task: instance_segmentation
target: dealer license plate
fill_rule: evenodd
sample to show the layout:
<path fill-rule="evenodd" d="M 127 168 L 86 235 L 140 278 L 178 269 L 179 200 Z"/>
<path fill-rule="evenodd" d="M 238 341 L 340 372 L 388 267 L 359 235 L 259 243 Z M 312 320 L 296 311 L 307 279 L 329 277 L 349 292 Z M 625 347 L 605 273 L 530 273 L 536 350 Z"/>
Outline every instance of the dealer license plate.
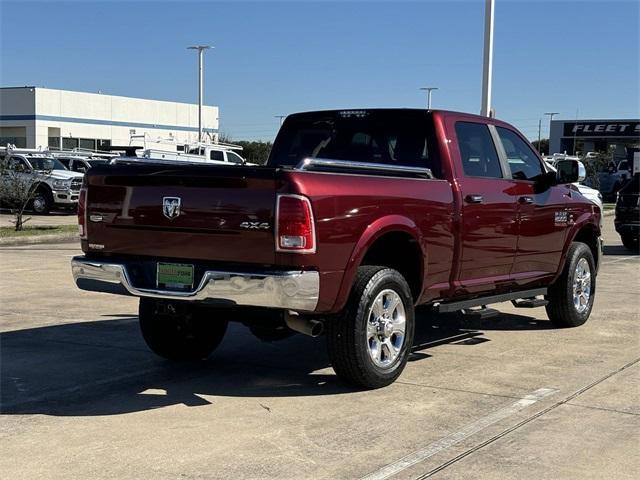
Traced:
<path fill-rule="evenodd" d="M 163 263 L 159 262 L 157 265 L 157 286 L 160 288 L 180 289 L 193 288 L 194 266 L 190 264 L 185 264 Z"/>

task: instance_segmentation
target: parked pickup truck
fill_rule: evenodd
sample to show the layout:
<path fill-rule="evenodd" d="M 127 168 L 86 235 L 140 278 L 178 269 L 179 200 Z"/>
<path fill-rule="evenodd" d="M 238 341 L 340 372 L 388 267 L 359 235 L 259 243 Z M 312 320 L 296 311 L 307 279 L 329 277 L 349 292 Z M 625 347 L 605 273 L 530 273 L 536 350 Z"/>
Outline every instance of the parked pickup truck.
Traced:
<path fill-rule="evenodd" d="M 72 260 L 72 273 L 80 289 L 140 296 L 139 319 L 143 336 L 153 352 L 170 359 L 203 359 L 219 345 L 230 320 L 242 321 L 262 339 L 274 339 L 293 331 L 326 336 L 331 364 L 340 377 L 360 386 L 374 388 L 391 384 L 403 371 L 413 343 L 416 305 L 425 305 L 437 312 L 463 312 L 484 317 L 496 312 L 485 306 L 509 300 L 519 307 L 545 306 L 551 322 L 563 328 L 584 324 L 592 311 L 601 249 L 600 208 L 582 196 L 573 184 L 584 175 L 584 167 L 576 160 L 557 162 L 557 172 L 551 172 L 525 138 L 513 126 L 492 118 L 442 111 L 384 109 L 311 112 L 291 115 L 283 123 L 266 166 L 208 166 L 200 164 L 163 165 L 119 162 L 107 167 L 96 166 L 87 172 L 78 211 L 83 255 Z"/>

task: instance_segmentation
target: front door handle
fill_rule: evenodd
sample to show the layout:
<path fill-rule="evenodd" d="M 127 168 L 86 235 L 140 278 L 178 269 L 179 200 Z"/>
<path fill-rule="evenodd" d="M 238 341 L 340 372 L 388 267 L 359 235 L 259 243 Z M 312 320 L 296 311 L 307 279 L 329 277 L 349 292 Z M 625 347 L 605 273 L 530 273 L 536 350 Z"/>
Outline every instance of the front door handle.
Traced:
<path fill-rule="evenodd" d="M 478 204 L 482 203 L 483 201 L 483 196 L 481 195 L 470 194 L 465 197 L 465 202 L 469 203 Z"/>
<path fill-rule="evenodd" d="M 522 204 L 533 204 L 534 202 L 534 201 L 533 197 L 527 196 L 521 196 L 523 197 L 519 197 L 518 201 Z"/>

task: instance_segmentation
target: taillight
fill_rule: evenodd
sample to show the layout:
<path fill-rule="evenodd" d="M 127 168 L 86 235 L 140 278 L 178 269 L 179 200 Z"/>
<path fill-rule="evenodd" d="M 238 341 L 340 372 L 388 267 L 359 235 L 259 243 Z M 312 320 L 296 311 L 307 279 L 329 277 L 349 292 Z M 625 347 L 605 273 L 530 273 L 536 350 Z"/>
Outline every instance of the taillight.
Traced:
<path fill-rule="evenodd" d="M 81 239 L 87 239 L 86 220 L 86 209 L 87 191 L 86 187 L 82 187 L 80 191 L 79 195 L 77 211 L 78 216 L 79 234 Z"/>
<path fill-rule="evenodd" d="M 308 198 L 298 195 L 285 194 L 277 196 L 276 219 L 276 250 L 282 252 L 307 253 L 314 253 L 316 250 L 316 243 L 315 230 L 312 207 Z"/>

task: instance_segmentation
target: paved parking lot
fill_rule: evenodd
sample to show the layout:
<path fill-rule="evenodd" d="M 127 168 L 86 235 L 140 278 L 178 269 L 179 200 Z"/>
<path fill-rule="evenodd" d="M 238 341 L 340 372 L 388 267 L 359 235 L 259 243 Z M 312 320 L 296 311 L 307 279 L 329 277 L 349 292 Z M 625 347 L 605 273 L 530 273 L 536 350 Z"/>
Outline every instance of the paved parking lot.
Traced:
<path fill-rule="evenodd" d="M 596 304 L 590 321 L 580 329 L 551 329 L 543 309 L 514 309 L 509 303 L 498 306 L 505 315 L 482 322 L 457 324 L 448 318 L 421 313 L 414 354 L 399 382 L 377 391 L 356 391 L 336 380 L 328 363 L 323 342 L 298 335 L 274 344 L 259 343 L 240 325 L 233 324 L 218 353 L 200 365 L 173 365 L 151 355 L 138 333 L 135 299 L 82 292 L 73 287 L 68 261 L 79 249 L 73 244 L 2 248 L 0 370 L 1 375 L 0 470 L 5 479 L 107 478 L 202 479 L 255 478 L 315 479 L 520 478 L 552 479 L 567 478 L 639 478 L 640 474 L 640 313 L 640 259 L 623 249 L 608 217 L 606 221 L 606 255 L 598 280 Z"/>

